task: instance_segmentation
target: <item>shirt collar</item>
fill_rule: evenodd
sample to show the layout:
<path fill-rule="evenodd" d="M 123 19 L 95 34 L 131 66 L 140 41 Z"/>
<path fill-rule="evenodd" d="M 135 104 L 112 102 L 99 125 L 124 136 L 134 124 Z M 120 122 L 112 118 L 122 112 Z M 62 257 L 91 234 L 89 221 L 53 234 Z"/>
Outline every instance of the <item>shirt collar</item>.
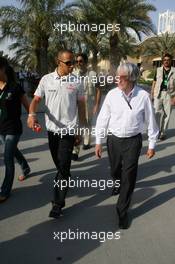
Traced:
<path fill-rule="evenodd" d="M 131 98 L 133 97 L 136 91 L 136 86 L 134 86 L 130 93 L 127 95 L 119 88 L 118 88 L 120 92 L 120 94 L 126 97 Z"/>
<path fill-rule="evenodd" d="M 61 77 L 57 72 L 57 67 L 53 73 L 54 78 L 55 80 L 59 80 Z"/>
<path fill-rule="evenodd" d="M 76 78 L 77 76 L 71 73 L 67 75 L 63 76 L 60 76 L 57 71 L 57 69 L 55 69 L 54 73 L 53 71 L 53 76 L 55 80 L 62 80 L 64 82 L 71 82 L 75 80 L 75 76 Z"/>
<path fill-rule="evenodd" d="M 129 98 L 131 98 L 133 94 L 133 91 L 134 87 L 128 95 L 124 94 Z"/>

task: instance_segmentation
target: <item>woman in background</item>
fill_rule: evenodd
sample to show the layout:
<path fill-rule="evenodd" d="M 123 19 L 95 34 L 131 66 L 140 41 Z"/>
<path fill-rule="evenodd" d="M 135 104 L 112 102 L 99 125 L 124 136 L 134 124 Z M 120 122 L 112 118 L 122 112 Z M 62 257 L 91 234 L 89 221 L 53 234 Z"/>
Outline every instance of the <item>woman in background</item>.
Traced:
<path fill-rule="evenodd" d="M 0 144 L 4 144 L 4 153 L 5 173 L 5 177 L 1 187 L 0 194 L 0 202 L 4 202 L 10 195 L 14 178 L 15 169 L 14 162 L 14 156 L 17 160 L 17 161 L 21 167 L 23 174 L 19 178 L 19 180 L 23 180 L 30 172 L 30 168 L 26 160 L 22 154 L 17 147 L 20 137 L 22 133 L 22 123 L 20 119 L 21 113 L 21 103 L 25 108 L 28 113 L 29 105 L 24 90 L 17 84 L 14 71 L 5 58 L 0 57 Z"/>

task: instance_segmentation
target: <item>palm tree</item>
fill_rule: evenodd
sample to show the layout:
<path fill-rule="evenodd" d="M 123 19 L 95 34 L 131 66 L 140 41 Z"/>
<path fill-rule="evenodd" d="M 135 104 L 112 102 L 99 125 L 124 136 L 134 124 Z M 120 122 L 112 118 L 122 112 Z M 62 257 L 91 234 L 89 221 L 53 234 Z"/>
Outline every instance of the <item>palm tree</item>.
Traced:
<path fill-rule="evenodd" d="M 122 57 L 124 57 L 132 51 L 132 46 L 133 40 L 131 31 L 128 29 L 132 29 L 141 39 L 141 33 L 148 34 L 153 30 L 153 26 L 147 12 L 155 10 L 153 6 L 145 2 L 145 0 L 103 0 L 99 1 L 89 0 L 79 0 L 70 5 L 64 6 L 64 0 L 19 0 L 22 4 L 22 8 L 10 7 L 4 7 L 0 8 L 0 26 L 2 34 L 2 38 L 9 37 L 15 41 L 10 48 L 16 50 L 16 57 L 22 64 L 26 64 L 37 69 L 38 72 L 42 75 L 48 72 L 48 60 L 53 59 L 57 48 L 73 48 L 74 51 L 80 51 L 85 50 L 89 53 L 93 54 L 92 63 L 96 69 L 98 57 L 109 57 L 112 65 L 115 66 L 119 63 Z M 120 32 L 114 30 L 101 35 L 99 30 L 87 32 L 67 32 L 62 34 L 53 30 L 54 23 L 66 23 L 70 20 L 71 22 L 94 24 L 111 24 L 115 27 L 115 24 L 120 24 Z"/>
<path fill-rule="evenodd" d="M 120 31 L 113 30 L 109 35 L 110 57 L 111 64 L 115 67 L 120 61 L 121 57 L 121 53 L 119 52 L 120 48 L 121 38 L 128 39 L 133 35 L 133 31 L 140 40 L 143 34 L 147 35 L 154 31 L 154 28 L 149 15 L 148 12 L 156 10 L 154 6 L 150 4 L 146 3 L 146 1 L 142 0 L 102 0 L 99 2 L 95 2 L 95 7 L 98 12 L 103 16 L 103 21 L 107 24 L 111 24 L 113 25 L 120 24 Z M 94 0 L 90 0 L 91 3 Z"/>
<path fill-rule="evenodd" d="M 175 33 L 170 33 L 166 32 L 166 33 L 159 35 L 157 35 L 147 39 L 147 40 L 142 43 L 141 47 L 145 56 L 159 56 L 161 57 L 166 53 L 174 54 L 175 52 Z"/>
<path fill-rule="evenodd" d="M 79 0 L 70 4 L 73 8 L 78 7 L 79 9 L 79 22 L 91 23 L 95 22 L 97 24 L 106 24 L 104 25 L 112 24 L 113 28 L 112 32 L 109 32 L 102 36 L 97 32 L 86 32 L 86 34 L 83 40 L 93 53 L 94 61 L 98 60 L 97 59 L 97 54 L 105 55 L 105 56 L 109 55 L 110 63 L 111 61 L 112 68 L 116 68 L 120 61 L 122 57 L 126 57 L 131 51 L 133 40 L 133 32 L 137 35 L 138 39 L 141 39 L 143 33 L 147 35 L 155 31 L 149 15 L 149 11 L 156 11 L 155 7 L 144 0 L 102 0 L 98 1 L 90 0 Z M 120 31 L 117 31 L 115 27 L 116 24 L 120 24 Z"/>
<path fill-rule="evenodd" d="M 36 64 L 36 70 L 42 75 L 48 72 L 48 52 L 49 42 L 50 38 L 53 33 L 53 27 L 54 23 L 59 22 L 63 14 L 63 8 L 64 0 L 23 0 L 19 0 L 23 6 L 20 8 L 9 6 L 0 8 L 0 25 L 2 37 L 3 39 L 9 37 L 16 42 L 10 47 L 17 50 L 17 54 L 22 61 L 31 60 L 31 66 Z"/>
<path fill-rule="evenodd" d="M 78 40 L 77 45 L 78 50 L 86 52 L 88 54 L 92 53 L 92 63 L 93 69 L 95 69 L 96 71 L 98 61 L 98 57 L 100 56 L 101 51 L 106 52 L 106 47 L 104 39 L 104 36 L 100 35 L 98 31 L 92 31 L 87 29 L 84 31 L 80 31 L 73 34 L 73 36 L 74 40 Z M 98 24 L 101 22 L 101 18 L 95 11 L 93 3 L 90 3 L 90 1 L 84 0 L 79 0 L 77 1 L 70 3 L 72 4 L 67 4 L 66 8 L 69 10 L 69 19 L 77 25 L 83 24 L 86 25 Z"/>

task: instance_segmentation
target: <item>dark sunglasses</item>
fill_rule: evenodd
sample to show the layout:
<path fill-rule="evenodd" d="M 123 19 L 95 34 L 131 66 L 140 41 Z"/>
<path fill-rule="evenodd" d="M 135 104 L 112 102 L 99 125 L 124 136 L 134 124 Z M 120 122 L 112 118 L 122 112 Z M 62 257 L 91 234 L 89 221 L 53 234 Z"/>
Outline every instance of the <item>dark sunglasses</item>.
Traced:
<path fill-rule="evenodd" d="M 83 63 L 83 60 L 76 60 L 76 63 Z"/>
<path fill-rule="evenodd" d="M 58 60 L 60 61 L 68 66 L 71 66 L 75 64 L 75 61 L 74 60 L 70 61 L 66 61 Z"/>

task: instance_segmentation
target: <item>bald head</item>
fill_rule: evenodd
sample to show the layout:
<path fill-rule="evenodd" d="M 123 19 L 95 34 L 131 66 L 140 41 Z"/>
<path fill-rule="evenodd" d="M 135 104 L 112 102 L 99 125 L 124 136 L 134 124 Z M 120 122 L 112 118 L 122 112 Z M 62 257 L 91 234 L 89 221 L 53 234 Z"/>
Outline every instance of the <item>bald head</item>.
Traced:
<path fill-rule="evenodd" d="M 61 76 L 70 74 L 73 70 L 74 64 L 74 55 L 72 51 L 70 50 L 62 50 L 58 52 L 57 59 L 58 68 L 58 72 Z"/>
<path fill-rule="evenodd" d="M 73 52 L 70 50 L 62 50 L 58 52 L 57 57 L 58 59 L 62 60 L 66 57 L 68 56 L 66 55 L 69 55 L 73 57 Z"/>

